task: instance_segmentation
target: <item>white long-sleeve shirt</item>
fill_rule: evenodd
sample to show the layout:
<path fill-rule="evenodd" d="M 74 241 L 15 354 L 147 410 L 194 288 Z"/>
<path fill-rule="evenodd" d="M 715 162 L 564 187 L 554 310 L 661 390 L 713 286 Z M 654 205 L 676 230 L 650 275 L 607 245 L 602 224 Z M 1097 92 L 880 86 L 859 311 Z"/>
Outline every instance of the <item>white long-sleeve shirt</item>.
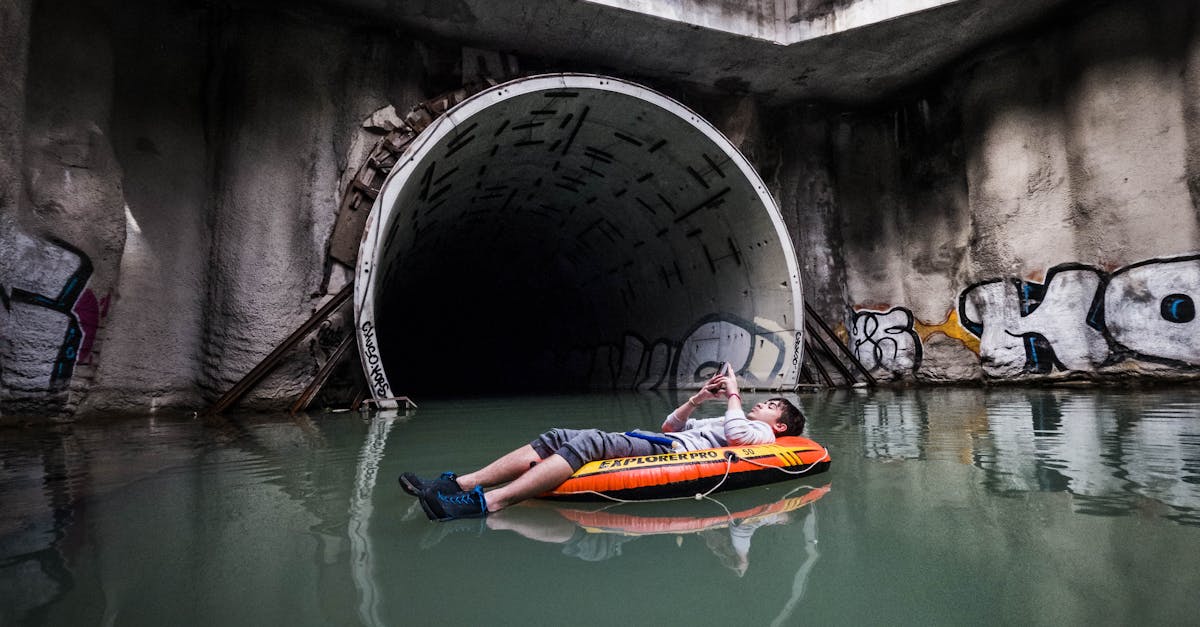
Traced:
<path fill-rule="evenodd" d="M 729 446 L 761 444 L 768 444 L 775 441 L 775 435 L 770 426 L 763 422 L 749 420 L 742 409 L 729 409 L 724 417 L 705 419 L 692 419 L 682 420 L 673 411 L 666 419 L 664 426 L 674 430 L 662 434 L 679 442 L 684 450 L 696 450 Z"/>

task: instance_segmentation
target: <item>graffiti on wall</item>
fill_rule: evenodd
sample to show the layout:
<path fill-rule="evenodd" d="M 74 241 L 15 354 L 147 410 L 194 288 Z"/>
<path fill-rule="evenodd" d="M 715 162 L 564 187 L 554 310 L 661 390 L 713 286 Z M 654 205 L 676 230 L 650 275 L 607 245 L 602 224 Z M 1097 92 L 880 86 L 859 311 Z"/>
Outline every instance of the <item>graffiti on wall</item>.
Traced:
<path fill-rule="evenodd" d="M 1059 371 L 1093 371 L 1131 358 L 1178 367 L 1200 366 L 1200 323 L 1196 319 L 1196 303 L 1200 298 L 1200 254 L 1142 261 L 1110 272 L 1085 264 L 1062 264 L 1049 269 L 1041 280 L 1012 278 L 991 279 L 970 285 L 960 293 L 958 305 L 941 324 L 923 323 L 907 307 L 855 306 L 848 342 L 860 362 L 869 369 L 902 373 L 919 371 L 925 353 L 923 344 L 936 332 L 958 340 L 977 355 L 987 376 L 999 378 Z"/>
<path fill-rule="evenodd" d="M 650 341 L 633 332 L 627 332 L 620 343 L 611 343 L 572 352 L 564 366 L 565 371 L 587 372 L 584 378 L 594 387 L 610 387 L 618 389 L 652 390 L 664 387 L 685 388 L 694 387 L 711 377 L 725 361 L 731 363 L 738 375 L 752 385 L 770 386 L 779 384 L 784 368 L 788 342 L 792 332 L 770 329 L 763 325 L 728 315 L 713 315 L 701 320 L 679 340 L 661 339 Z"/>
<path fill-rule="evenodd" d="M 919 370 L 924 356 L 924 343 L 935 334 L 941 334 L 961 342 L 971 351 L 978 353 L 978 339 L 967 332 L 960 324 L 956 310 L 949 311 L 941 323 L 927 323 L 920 320 L 907 308 L 882 306 L 868 307 L 855 307 L 849 332 L 849 344 L 856 357 L 866 368 L 877 371 L 886 371 L 901 375 Z"/>
<path fill-rule="evenodd" d="M 887 311 L 858 310 L 853 314 L 850 336 L 851 349 L 861 364 L 870 370 L 915 371 L 919 368 L 922 357 L 922 342 L 914 327 L 914 317 L 911 311 L 902 307 L 894 307 Z"/>
<path fill-rule="evenodd" d="M 1065 264 L 1051 268 L 1042 282 L 1014 279 L 995 279 L 974 284 L 960 294 L 959 311 L 963 326 L 980 340 L 980 357 L 985 373 L 996 378 L 1027 373 L 1046 374 L 1056 370 L 1092 370 L 1129 358 L 1180 366 L 1200 366 L 1200 324 L 1195 317 L 1195 303 L 1200 297 L 1200 255 L 1146 260 L 1108 273 L 1097 268 L 1079 264 Z"/>
<path fill-rule="evenodd" d="M 97 335 L 103 321 L 107 317 L 111 301 L 111 295 L 106 294 L 100 298 L 89 288 L 84 290 L 75 303 L 72 310 L 78 322 L 82 334 L 82 338 L 78 353 L 77 365 L 93 365 L 93 359 L 96 355 L 94 350 Z"/>
<path fill-rule="evenodd" d="M 103 319 L 107 316 L 110 299 L 109 295 L 99 298 L 86 287 L 94 269 L 88 256 L 70 244 L 56 239 L 40 241 L 16 232 L 5 255 L 0 274 L 0 304 L 3 308 L 4 328 L 21 331 L 17 334 L 9 331 L 8 377 L 42 382 L 49 391 L 61 390 L 71 379 L 77 365 L 91 364 L 94 356 L 96 335 Z"/>

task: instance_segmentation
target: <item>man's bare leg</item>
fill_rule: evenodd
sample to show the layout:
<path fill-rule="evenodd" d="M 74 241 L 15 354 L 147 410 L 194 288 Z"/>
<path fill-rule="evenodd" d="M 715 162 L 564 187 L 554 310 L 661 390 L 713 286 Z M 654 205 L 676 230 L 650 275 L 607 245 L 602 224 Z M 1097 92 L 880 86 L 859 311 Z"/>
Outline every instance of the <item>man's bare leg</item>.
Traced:
<path fill-rule="evenodd" d="M 505 485 L 486 492 L 485 496 L 488 512 L 494 512 L 521 501 L 544 493 L 558 486 L 571 476 L 575 471 L 561 455 L 553 454 Z"/>
<path fill-rule="evenodd" d="M 529 471 L 532 465 L 542 460 L 531 446 L 527 444 L 501 457 L 479 470 L 458 477 L 457 482 L 463 490 L 471 490 L 478 486 L 491 487 L 512 481 Z"/>

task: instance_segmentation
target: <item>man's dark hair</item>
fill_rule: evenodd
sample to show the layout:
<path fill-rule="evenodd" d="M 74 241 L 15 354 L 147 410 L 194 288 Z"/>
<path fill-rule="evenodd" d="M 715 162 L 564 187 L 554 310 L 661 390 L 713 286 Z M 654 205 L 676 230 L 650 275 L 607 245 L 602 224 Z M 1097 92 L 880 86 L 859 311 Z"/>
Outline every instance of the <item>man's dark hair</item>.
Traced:
<path fill-rule="evenodd" d="M 779 435 L 784 436 L 797 436 L 801 435 L 805 427 L 806 419 L 801 410 L 788 400 L 781 397 L 776 397 L 767 401 L 779 401 L 782 406 L 782 413 L 777 423 L 786 425 L 787 429 Z"/>

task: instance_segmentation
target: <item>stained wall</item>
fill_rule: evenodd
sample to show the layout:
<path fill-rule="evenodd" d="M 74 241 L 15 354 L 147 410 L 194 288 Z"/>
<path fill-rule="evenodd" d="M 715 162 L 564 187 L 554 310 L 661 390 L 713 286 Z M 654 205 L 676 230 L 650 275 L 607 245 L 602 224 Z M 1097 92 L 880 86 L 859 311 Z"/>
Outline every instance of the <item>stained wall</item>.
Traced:
<path fill-rule="evenodd" d="M 162 407 L 200 409 L 234 383 L 345 283 L 345 273 L 324 255 L 339 200 L 339 179 L 371 113 L 390 102 L 415 102 L 425 96 L 425 67 L 445 55 L 383 29 L 332 23 L 323 15 L 183 2 L 149 3 L 37 1 L 10 8 L 3 40 L 28 58 L 27 64 L 4 65 L 2 208 L 0 212 L 0 287 L 4 296 L 0 317 L 0 413 L 69 415 Z M 299 392 L 331 349 L 328 329 L 305 342 L 244 402 L 247 407 L 277 404 Z"/>
<path fill-rule="evenodd" d="M 794 176 L 834 179 L 843 257 L 846 307 L 829 302 L 825 314 L 841 321 L 859 358 L 885 377 L 921 381 L 1046 381 L 1069 379 L 1191 378 L 1200 359 L 1194 303 L 1200 298 L 1200 246 L 1195 199 L 1197 172 L 1196 60 L 1200 59 L 1195 8 L 1187 2 L 1106 3 L 1068 14 L 1069 20 L 1045 25 L 979 51 L 934 81 L 873 110 L 841 111 L 826 134 L 833 155 L 824 168 L 802 169 Z M 802 146 L 784 147 L 807 156 Z"/>
<path fill-rule="evenodd" d="M 0 223 L 0 415 L 74 415 L 165 407 L 199 409 L 226 389 L 346 282 L 350 271 L 325 257 L 344 178 L 381 130 L 363 122 L 388 104 L 401 110 L 463 82 L 467 42 L 428 39 L 352 15 L 239 4 L 17 1 L 0 8 Z M 774 193 L 795 242 L 808 302 L 842 330 L 853 351 L 882 378 L 919 382 L 997 382 L 1195 378 L 1200 359 L 1194 308 L 1200 292 L 1196 206 L 1200 87 L 1197 10 L 1184 1 L 1083 3 L 979 47 L 920 83 L 880 94 L 874 105 L 770 101 L 740 88 L 644 81 L 702 113 L 748 155 Z M 330 353 L 339 329 L 327 328 L 306 340 L 248 400 L 246 406 L 281 406 L 295 396 Z M 523 70 L 593 71 L 585 62 L 522 58 Z M 585 347 L 623 369 L 620 337 L 610 346 Z"/>

